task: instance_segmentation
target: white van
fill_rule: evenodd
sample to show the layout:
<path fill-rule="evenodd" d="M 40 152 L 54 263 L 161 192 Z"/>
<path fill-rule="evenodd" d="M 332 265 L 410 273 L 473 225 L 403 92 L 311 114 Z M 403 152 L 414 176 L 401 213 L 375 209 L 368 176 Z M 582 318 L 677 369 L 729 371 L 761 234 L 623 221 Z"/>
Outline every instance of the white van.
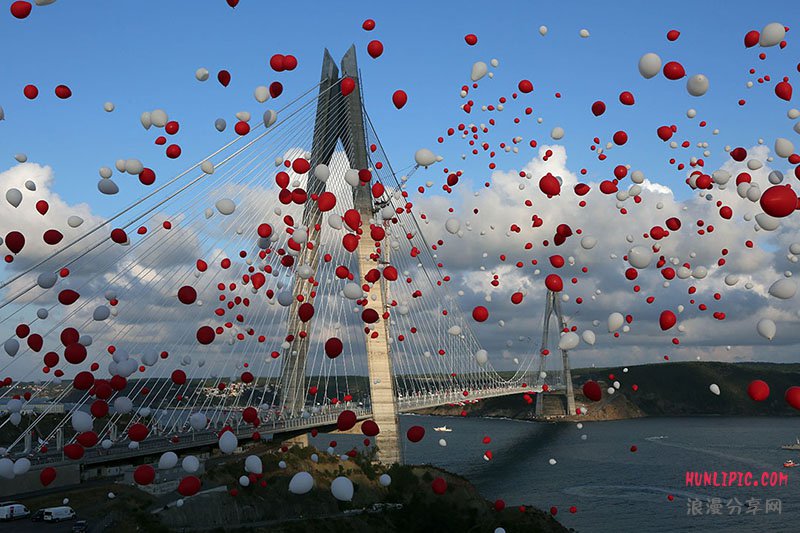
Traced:
<path fill-rule="evenodd" d="M 2 502 L 0 505 L 0 520 L 12 520 L 29 516 L 30 512 L 27 507 L 22 504 L 15 502 Z"/>
<path fill-rule="evenodd" d="M 58 522 L 64 520 L 74 519 L 76 515 L 74 510 L 71 507 L 66 506 L 54 507 L 44 509 L 43 521 Z"/>

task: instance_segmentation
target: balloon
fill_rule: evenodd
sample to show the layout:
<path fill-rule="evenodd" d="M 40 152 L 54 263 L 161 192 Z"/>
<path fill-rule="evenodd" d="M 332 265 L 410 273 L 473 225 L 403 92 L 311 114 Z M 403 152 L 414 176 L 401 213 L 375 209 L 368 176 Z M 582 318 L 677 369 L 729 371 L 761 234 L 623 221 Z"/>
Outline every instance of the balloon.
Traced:
<path fill-rule="evenodd" d="M 263 470 L 263 465 L 260 457 L 253 455 L 251 455 L 246 458 L 245 463 L 245 472 L 252 473 L 258 475 L 262 474 Z"/>
<path fill-rule="evenodd" d="M 624 324 L 624 319 L 623 315 L 617 312 L 615 312 L 610 314 L 607 321 L 608 325 L 608 329 L 609 333 L 611 333 L 619 329 Z"/>
<path fill-rule="evenodd" d="M 267 101 L 270 97 L 269 89 L 265 86 L 258 86 L 254 92 L 254 97 L 259 103 L 263 103 Z"/>
<path fill-rule="evenodd" d="M 383 45 L 379 40 L 374 40 L 369 42 L 367 48 L 368 54 L 373 58 L 378 58 L 383 53 L 384 49 Z"/>
<path fill-rule="evenodd" d="M 488 353 L 485 349 L 481 349 L 476 352 L 474 356 L 476 361 L 480 366 L 484 366 L 488 361 Z"/>
<path fill-rule="evenodd" d="M 687 90 L 690 95 L 697 97 L 704 95 L 708 91 L 709 87 L 709 81 L 707 77 L 701 74 L 696 75 L 692 76 L 687 80 Z"/>
<path fill-rule="evenodd" d="M 552 139 L 556 140 L 560 140 L 564 137 L 565 133 L 564 129 L 562 127 L 558 126 L 552 129 L 550 135 Z"/>
<path fill-rule="evenodd" d="M 790 157 L 794 152 L 794 147 L 793 143 L 789 140 L 784 138 L 777 138 L 775 141 L 774 148 L 775 152 L 779 157 L 786 158 Z"/>
<path fill-rule="evenodd" d="M 238 440 L 236 436 L 230 431 L 225 431 L 222 435 L 219 440 L 219 447 L 222 452 L 226 454 L 230 454 L 234 452 L 238 446 Z"/>
<path fill-rule="evenodd" d="M 593 401 L 599 401 L 602 397 L 602 391 L 599 385 L 594 381 L 590 380 L 585 382 L 582 389 L 584 396 Z"/>
<path fill-rule="evenodd" d="M 274 124 L 277 120 L 277 113 L 273 110 L 266 110 L 263 116 L 263 121 L 266 127 L 268 128 Z"/>
<path fill-rule="evenodd" d="M 52 483 L 56 479 L 57 473 L 55 469 L 51 467 L 45 467 L 40 473 L 39 479 L 41 484 L 46 487 Z"/>
<path fill-rule="evenodd" d="M 593 331 L 589 330 L 584 330 L 581 335 L 582 340 L 587 344 L 590 345 L 594 345 L 595 343 L 596 337 Z"/>
<path fill-rule="evenodd" d="M 220 70 L 217 75 L 218 82 L 224 87 L 228 86 L 231 80 L 231 76 L 229 72 L 226 70 Z"/>
<path fill-rule="evenodd" d="M 572 332 L 568 332 L 563 334 L 559 340 L 558 345 L 559 349 L 567 351 L 575 348 L 579 345 L 580 341 L 580 337 L 576 333 Z"/>
<path fill-rule="evenodd" d="M 447 483 L 445 479 L 441 477 L 436 477 L 433 481 L 431 485 L 433 492 L 438 495 L 442 495 L 446 493 L 447 489 Z"/>
<path fill-rule="evenodd" d="M 314 485 L 314 479 L 308 472 L 302 471 L 295 474 L 291 479 L 289 485 L 289 490 L 291 493 L 300 495 L 305 494 L 311 491 Z"/>
<path fill-rule="evenodd" d="M 663 332 L 673 327 L 677 323 L 677 318 L 675 314 L 670 310 L 665 310 L 660 313 L 659 323 Z"/>
<path fill-rule="evenodd" d="M 354 412 L 349 410 L 345 410 L 340 413 L 337 420 L 337 429 L 340 431 L 347 431 L 351 429 L 355 426 L 357 421 L 357 417 Z"/>
<path fill-rule="evenodd" d="M 380 485 L 385 487 L 390 485 L 392 480 L 391 481 L 391 477 L 387 474 L 383 474 L 379 477 L 379 481 Z"/>
<path fill-rule="evenodd" d="M 407 432 L 407 436 L 408 440 L 414 443 L 419 442 L 424 437 L 425 431 L 423 427 L 419 426 L 412 426 Z"/>
<path fill-rule="evenodd" d="M 404 90 L 396 90 L 393 94 L 392 99 L 394 105 L 398 110 L 404 107 L 408 100 L 407 95 Z"/>
<path fill-rule="evenodd" d="M 437 161 L 437 156 L 430 150 L 426 148 L 422 148 L 415 152 L 415 160 L 417 165 L 422 166 L 426 168 L 431 165 Z"/>
<path fill-rule="evenodd" d="M 158 468 L 160 470 L 168 470 L 173 468 L 177 465 L 178 461 L 178 457 L 175 453 L 170 451 L 171 452 L 166 452 L 159 457 Z"/>
<path fill-rule="evenodd" d="M 656 53 L 647 53 L 640 57 L 638 65 L 639 72 L 644 78 L 649 79 L 655 77 L 660 72 L 662 65 L 662 60 Z"/>
<path fill-rule="evenodd" d="M 139 465 L 135 470 L 133 476 L 134 481 L 139 485 L 149 485 L 155 480 L 156 474 L 155 470 L 152 466 L 148 465 Z"/>
<path fill-rule="evenodd" d="M 790 404 L 794 408 L 800 410 L 800 387 L 796 386 L 792 386 L 787 389 L 785 393 L 785 401 Z"/>
<path fill-rule="evenodd" d="M 763 47 L 770 47 L 778 44 L 784 40 L 786 32 L 784 25 L 776 22 L 768 24 L 762 29 L 758 43 Z"/>
<path fill-rule="evenodd" d="M 186 497 L 191 496 L 195 494 L 200 491 L 201 485 L 201 480 L 194 476 L 187 476 L 181 480 L 178 487 L 178 491 L 181 495 Z"/>
<path fill-rule="evenodd" d="M 664 75 L 667 79 L 673 80 L 677 80 L 682 78 L 686 75 L 685 71 L 683 67 L 680 63 L 674 61 L 670 61 L 664 65 L 662 70 Z"/>
<path fill-rule="evenodd" d="M 15 188 L 7 189 L 6 195 L 6 199 L 13 207 L 17 208 L 21 203 L 23 197 L 21 191 Z"/>
<path fill-rule="evenodd" d="M 200 467 L 200 463 L 198 458 L 190 455 L 185 457 L 182 461 L 182 468 L 185 472 L 190 473 L 194 473 L 198 471 Z"/>
<path fill-rule="evenodd" d="M 712 393 L 716 395 L 720 395 L 720 389 L 718 385 L 716 384 L 711 384 L 709 387 L 709 389 Z"/>
<path fill-rule="evenodd" d="M 460 228 L 460 221 L 456 218 L 449 218 L 445 223 L 445 228 L 449 233 L 453 234 L 457 234 Z"/>
<path fill-rule="evenodd" d="M 635 246 L 628 251 L 628 260 L 631 265 L 632 266 L 638 269 L 643 269 L 649 266 L 653 258 L 653 254 L 650 248 L 643 246 Z"/>
<path fill-rule="evenodd" d="M 93 420 L 91 415 L 82 411 L 75 411 L 71 417 L 71 421 L 73 429 L 78 433 L 81 433 L 91 431 L 93 427 Z"/>
<path fill-rule="evenodd" d="M 332 481 L 331 486 L 331 492 L 336 499 L 340 501 L 352 501 L 354 491 L 354 487 L 352 481 L 346 477 L 342 476 L 339 476 Z"/>
<path fill-rule="evenodd" d="M 101 179 L 98 183 L 97 187 L 100 192 L 107 195 L 113 195 L 119 193 L 119 187 L 110 179 Z"/>
<path fill-rule="evenodd" d="M 472 310 L 472 315 L 473 319 L 477 322 L 483 322 L 487 320 L 489 316 L 488 310 L 483 306 L 477 306 Z"/>
<path fill-rule="evenodd" d="M 748 385 L 747 392 L 748 394 L 753 401 L 763 401 L 767 399 L 770 393 L 769 387 L 767 383 L 761 380 L 754 380 Z"/>
<path fill-rule="evenodd" d="M 346 77 L 341 80 L 341 92 L 343 96 L 347 96 L 352 93 L 356 86 L 355 82 L 351 77 Z"/>
<path fill-rule="evenodd" d="M 5 457 L 0 459 L 0 477 L 7 479 L 12 479 L 15 477 L 14 472 L 14 462 L 10 459 Z"/>
<path fill-rule="evenodd" d="M 478 81 L 486 75 L 488 71 L 488 67 L 486 63 L 480 61 L 473 64 L 471 72 L 471 78 L 473 82 Z"/>
<path fill-rule="evenodd" d="M 14 338 L 8 338 L 4 344 L 4 348 L 8 356 L 14 357 L 17 354 L 20 347 L 20 344 L 18 340 Z"/>
<path fill-rule="evenodd" d="M 760 197 L 760 206 L 767 215 L 777 218 L 783 218 L 793 213 L 796 209 L 798 200 L 796 195 L 790 187 L 783 185 L 776 185 L 767 189 Z"/>
<path fill-rule="evenodd" d="M 225 198 L 218 200 L 215 204 L 215 206 L 220 213 L 224 215 L 229 215 L 235 211 L 236 205 L 231 199 Z"/>
<path fill-rule="evenodd" d="M 797 286 L 795 282 L 788 278 L 783 278 L 773 283 L 768 290 L 769 294 L 780 299 L 789 299 L 795 296 L 797 290 Z"/>
<path fill-rule="evenodd" d="M 770 341 L 773 339 L 776 333 L 776 325 L 772 320 L 768 319 L 761 319 L 757 325 L 757 330 L 758 334 Z"/>
<path fill-rule="evenodd" d="M 72 215 L 74 216 L 69 217 L 67 221 L 68 225 L 72 228 L 76 228 L 80 226 L 84 221 L 81 217 Z"/>
<path fill-rule="evenodd" d="M 22 475 L 26 473 L 30 470 L 31 464 L 30 460 L 27 458 L 18 458 L 14 463 L 13 467 L 13 471 L 14 475 Z"/>

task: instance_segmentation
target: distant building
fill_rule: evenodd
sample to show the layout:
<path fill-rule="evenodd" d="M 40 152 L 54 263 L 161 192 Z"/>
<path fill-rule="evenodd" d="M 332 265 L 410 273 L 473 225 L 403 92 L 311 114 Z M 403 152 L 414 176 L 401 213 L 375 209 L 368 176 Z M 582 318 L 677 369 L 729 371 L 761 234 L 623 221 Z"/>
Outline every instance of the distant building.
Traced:
<path fill-rule="evenodd" d="M 63 403 L 54 403 L 50 400 L 45 398 L 40 399 L 36 398 L 26 402 L 24 402 L 20 412 L 22 414 L 37 414 L 47 412 L 53 414 L 62 414 L 66 411 Z M 8 412 L 7 405 L 11 398 L 0 399 L 0 414 L 7 414 Z"/>

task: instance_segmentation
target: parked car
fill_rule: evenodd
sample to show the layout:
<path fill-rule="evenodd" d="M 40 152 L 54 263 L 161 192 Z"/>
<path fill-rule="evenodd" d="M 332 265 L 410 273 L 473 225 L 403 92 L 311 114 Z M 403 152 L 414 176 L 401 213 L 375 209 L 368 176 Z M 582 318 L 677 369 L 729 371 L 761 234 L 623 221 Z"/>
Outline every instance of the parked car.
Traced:
<path fill-rule="evenodd" d="M 16 502 L 3 502 L 0 506 L 0 520 L 12 520 L 26 517 L 30 515 L 30 511 L 23 504 Z"/>
<path fill-rule="evenodd" d="M 61 506 L 44 509 L 43 520 L 50 522 L 61 522 L 59 521 L 74 519 L 76 515 L 74 510 L 70 507 L 66 506 Z"/>
<path fill-rule="evenodd" d="M 72 533 L 87 533 L 88 531 L 88 525 L 87 521 L 83 520 L 78 520 L 80 521 L 76 521 L 72 528 Z"/>
<path fill-rule="evenodd" d="M 30 519 L 35 522 L 40 522 L 44 520 L 44 509 L 40 509 L 35 512 L 35 513 L 31 514 Z"/>

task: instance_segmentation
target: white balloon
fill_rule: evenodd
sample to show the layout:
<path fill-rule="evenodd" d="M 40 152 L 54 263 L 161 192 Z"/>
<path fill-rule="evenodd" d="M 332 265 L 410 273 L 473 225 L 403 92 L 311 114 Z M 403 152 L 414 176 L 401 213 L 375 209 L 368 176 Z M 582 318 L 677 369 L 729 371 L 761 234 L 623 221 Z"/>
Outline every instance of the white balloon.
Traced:
<path fill-rule="evenodd" d="M 22 153 L 19 153 L 14 156 L 16 160 L 20 163 L 25 163 L 27 160 L 28 159 L 26 154 Z"/>
<path fill-rule="evenodd" d="M 769 47 L 777 45 L 784 40 L 786 32 L 784 25 L 776 22 L 773 22 L 766 25 L 761 31 L 759 41 L 759 45 L 763 47 Z"/>
<path fill-rule="evenodd" d="M 93 419 L 91 415 L 85 412 L 81 411 L 77 411 L 72 414 L 71 419 L 72 427 L 77 433 L 81 433 L 85 432 L 92 431 L 93 427 Z"/>
<path fill-rule="evenodd" d="M 639 72 L 644 78 L 649 79 L 654 77 L 661 71 L 662 63 L 661 57 L 654 53 L 647 53 L 640 57 L 638 65 Z"/>
<path fill-rule="evenodd" d="M 638 269 L 643 269 L 648 267 L 652 261 L 653 255 L 651 248 L 639 245 L 631 248 L 628 252 L 628 260 L 631 265 L 632 266 Z"/>
<path fill-rule="evenodd" d="M 261 474 L 263 471 L 263 465 L 260 457 L 255 455 L 249 455 L 245 460 L 245 471 L 249 473 L 257 474 Z"/>
<path fill-rule="evenodd" d="M 215 170 L 214 164 L 210 161 L 206 160 L 202 162 L 201 166 L 201 170 L 206 174 L 213 174 Z"/>
<path fill-rule="evenodd" d="M 289 486 L 289 490 L 291 493 L 300 495 L 305 494 L 311 491 L 314 485 L 314 478 L 307 472 L 303 471 L 295 474 L 290 481 Z"/>
<path fill-rule="evenodd" d="M 250 482 L 249 476 L 243 475 L 238 479 L 240 485 L 244 487 L 245 487 L 249 486 Z"/>
<path fill-rule="evenodd" d="M 760 213 L 755 216 L 756 222 L 761 229 L 768 231 L 772 231 L 778 228 L 780 224 L 779 219 L 770 216 L 765 213 Z"/>
<path fill-rule="evenodd" d="M 318 164 L 314 170 L 314 176 L 320 181 L 324 183 L 327 181 L 330 176 L 330 170 L 328 166 L 324 164 Z"/>
<path fill-rule="evenodd" d="M 709 389 L 712 393 L 716 395 L 720 395 L 720 389 L 718 385 L 716 384 L 711 384 L 709 387 Z"/>
<path fill-rule="evenodd" d="M 598 242 L 596 238 L 589 236 L 585 236 L 581 239 L 580 243 L 582 247 L 583 248 L 587 250 L 594 248 Z"/>
<path fill-rule="evenodd" d="M 221 118 L 217 118 L 219 119 L 216 119 L 214 124 L 215 128 L 216 129 L 220 132 L 223 132 L 226 128 L 227 125 L 225 120 Z"/>
<path fill-rule="evenodd" d="M 206 81 L 209 77 L 209 72 L 207 68 L 201 67 L 196 70 L 195 75 L 195 76 L 197 80 L 202 82 Z"/>
<path fill-rule="evenodd" d="M 581 29 L 579 32 L 579 36 L 582 38 L 588 38 L 590 35 L 589 31 L 586 29 Z"/>
<path fill-rule="evenodd" d="M 7 479 L 12 479 L 15 477 L 14 472 L 14 462 L 10 459 L 6 457 L 0 459 L 0 477 Z"/>
<path fill-rule="evenodd" d="M 382 474 L 379 478 L 379 482 L 381 486 L 389 486 L 391 483 L 391 477 L 387 474 Z"/>
<path fill-rule="evenodd" d="M 541 36 L 545 36 L 547 34 L 548 30 L 547 26 L 542 25 L 542 26 L 539 27 L 539 30 L 538 30 Z"/>
<path fill-rule="evenodd" d="M 596 340 L 596 337 L 594 332 L 590 330 L 584 330 L 581 335 L 581 337 L 586 344 L 590 345 L 594 345 Z"/>
<path fill-rule="evenodd" d="M 343 290 L 345 297 L 351 300 L 357 300 L 361 298 L 364 294 L 361 286 L 357 283 L 352 282 L 348 282 L 345 286 Z"/>
<path fill-rule="evenodd" d="M 168 470 L 173 468 L 177 466 L 178 460 L 178 455 L 170 451 L 163 453 L 159 459 L 158 466 L 158 470 Z"/>
<path fill-rule="evenodd" d="M 121 396 L 114 400 L 114 408 L 116 412 L 122 414 L 126 414 L 132 411 L 133 407 L 133 403 L 129 398 L 125 396 Z"/>
<path fill-rule="evenodd" d="M 149 130 L 152 125 L 151 113 L 149 112 L 143 112 L 140 117 L 140 120 L 143 127 L 147 130 Z"/>
<path fill-rule="evenodd" d="M 223 198 L 216 202 L 215 206 L 219 212 L 223 215 L 228 215 L 232 214 L 235 210 L 236 206 L 232 200 L 228 198 Z"/>
<path fill-rule="evenodd" d="M 704 95 L 708 91 L 709 87 L 709 81 L 706 76 L 701 74 L 697 74 L 690 77 L 687 81 L 687 90 L 690 95 L 697 97 Z"/>
<path fill-rule="evenodd" d="M 108 439 L 104 439 L 101 443 L 101 447 L 104 449 L 109 449 L 111 448 L 113 444 L 112 441 Z"/>
<path fill-rule="evenodd" d="M 476 352 L 474 356 L 476 361 L 480 366 L 484 366 L 488 361 L 488 353 L 485 349 L 481 349 Z"/>
<path fill-rule="evenodd" d="M 486 63 L 481 61 L 477 61 L 479 62 L 474 63 L 472 67 L 471 74 L 471 78 L 473 82 L 478 81 L 486 75 L 488 71 L 488 67 Z"/>
<path fill-rule="evenodd" d="M 263 103 L 267 101 L 270 97 L 269 90 L 266 86 L 257 86 L 254 92 L 254 97 L 259 103 Z"/>
<path fill-rule="evenodd" d="M 775 153 L 779 156 L 783 158 L 787 158 L 791 156 L 794 152 L 794 147 L 793 143 L 789 140 L 784 138 L 777 138 L 774 145 L 775 149 Z"/>
<path fill-rule="evenodd" d="M 757 325 L 757 332 L 763 337 L 771 341 L 774 337 L 776 333 L 776 325 L 772 320 L 768 319 L 761 319 Z"/>
<path fill-rule="evenodd" d="M 26 473 L 30 470 L 31 464 L 30 460 L 27 458 L 21 458 L 14 461 L 13 471 L 15 475 L 22 475 Z"/>
<path fill-rule="evenodd" d="M 771 285 L 769 289 L 769 294 L 780 299 L 789 299 L 795 296 L 797 289 L 796 283 L 792 280 L 787 278 L 779 279 Z"/>
<path fill-rule="evenodd" d="M 341 216 L 335 213 L 331 213 L 328 218 L 328 223 L 330 227 L 336 230 L 341 230 L 343 226 L 343 221 Z"/>
<path fill-rule="evenodd" d="M 67 224 L 72 228 L 76 228 L 80 226 L 84 221 L 81 217 L 73 215 L 68 217 Z"/>
<path fill-rule="evenodd" d="M 161 128 L 165 126 L 168 121 L 168 115 L 164 110 L 158 109 L 150 112 L 150 118 L 153 126 Z"/>
<path fill-rule="evenodd" d="M 21 191 L 15 188 L 9 188 L 6 193 L 6 199 L 13 207 L 17 208 L 21 203 L 23 197 Z"/>
<path fill-rule="evenodd" d="M 190 455 L 185 457 L 182 461 L 182 467 L 184 471 L 191 474 L 197 472 L 200 467 L 200 463 L 198 458 Z"/>
<path fill-rule="evenodd" d="M 189 422 L 191 427 L 195 430 L 201 430 L 205 428 L 207 424 L 207 418 L 205 414 L 199 412 L 192 414 L 189 418 Z"/>
<path fill-rule="evenodd" d="M 623 315 L 617 312 L 615 312 L 610 314 L 607 321 L 608 325 L 608 330 L 610 333 L 615 331 L 620 328 L 623 324 L 625 319 L 624 319 Z"/>
<path fill-rule="evenodd" d="M 421 148 L 415 152 L 415 159 L 416 163 L 420 166 L 427 167 L 431 165 L 437 161 L 437 156 L 430 150 L 426 148 Z"/>
<path fill-rule="evenodd" d="M 572 332 L 568 332 L 563 334 L 559 340 L 558 347 L 562 350 L 571 350 L 575 348 L 579 345 L 580 341 L 580 337 L 576 333 Z"/>
<path fill-rule="evenodd" d="M 339 476 L 332 481 L 331 486 L 331 492 L 334 497 L 335 498 L 340 501 L 352 501 L 354 491 L 354 487 L 352 481 L 346 477 L 342 476 Z"/>
<path fill-rule="evenodd" d="M 115 110 L 115 106 L 112 102 L 108 101 L 110 102 L 105 102 L 103 106 L 105 112 L 112 112 Z"/>
<path fill-rule="evenodd" d="M 13 338 L 10 338 L 4 342 L 4 348 L 8 356 L 14 357 L 19 351 L 20 345 L 17 339 Z"/>
<path fill-rule="evenodd" d="M 563 128 L 559 126 L 555 127 L 551 130 L 551 138 L 555 140 L 559 140 L 563 138 L 565 134 L 565 132 Z"/>
<path fill-rule="evenodd" d="M 96 321 L 103 321 L 107 319 L 110 315 L 110 310 L 106 305 L 102 305 L 95 308 L 93 312 L 93 319 Z"/>
<path fill-rule="evenodd" d="M 97 187 L 100 192 L 107 195 L 113 195 L 119 193 L 119 188 L 115 182 L 110 179 L 101 179 L 98 183 Z"/>
<path fill-rule="evenodd" d="M 449 218 L 445 224 L 445 228 L 449 233 L 453 234 L 457 234 L 460 228 L 461 223 L 459 219 L 455 218 Z"/>
<path fill-rule="evenodd" d="M 277 120 L 277 113 L 273 110 L 267 110 L 263 116 L 263 121 L 266 127 L 272 126 Z"/>

